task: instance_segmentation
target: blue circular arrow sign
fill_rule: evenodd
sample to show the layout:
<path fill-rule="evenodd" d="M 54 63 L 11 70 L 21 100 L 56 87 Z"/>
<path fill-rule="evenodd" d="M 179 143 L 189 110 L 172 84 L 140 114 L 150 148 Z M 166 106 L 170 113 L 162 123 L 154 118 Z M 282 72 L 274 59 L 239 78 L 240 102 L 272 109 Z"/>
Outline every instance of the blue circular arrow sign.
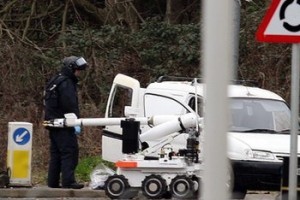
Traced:
<path fill-rule="evenodd" d="M 23 128 L 19 128 L 15 130 L 13 134 L 13 139 L 15 142 L 16 143 L 20 145 L 24 145 L 28 143 L 30 139 L 30 133 L 27 129 Z"/>

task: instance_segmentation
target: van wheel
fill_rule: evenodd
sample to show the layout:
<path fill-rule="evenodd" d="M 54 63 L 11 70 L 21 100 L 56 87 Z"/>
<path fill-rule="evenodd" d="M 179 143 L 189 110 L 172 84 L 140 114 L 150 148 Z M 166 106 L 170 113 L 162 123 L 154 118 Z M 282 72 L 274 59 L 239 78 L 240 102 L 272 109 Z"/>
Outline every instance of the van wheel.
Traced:
<path fill-rule="evenodd" d="M 116 199 L 117 198 L 122 197 L 123 194 L 128 190 L 130 186 L 129 187 L 128 179 L 126 179 L 123 175 L 119 175 L 115 174 L 116 175 L 109 176 L 107 180 L 105 182 L 105 192 L 108 197 L 112 199 Z"/>
<path fill-rule="evenodd" d="M 241 189 L 238 189 L 240 190 L 236 190 L 232 191 L 232 193 L 231 198 L 234 199 L 244 199 L 246 195 L 247 191 L 248 190 L 243 189 L 245 190 Z"/>
<path fill-rule="evenodd" d="M 146 176 L 144 180 L 142 182 L 142 191 L 144 196 L 150 199 L 157 199 L 162 197 L 167 191 L 167 185 L 166 180 L 161 177 L 160 175 L 156 175 L 152 174 L 153 175 Z"/>
<path fill-rule="evenodd" d="M 234 181 L 234 175 L 231 163 L 229 162 L 228 164 L 227 162 L 226 178 L 226 188 L 229 193 L 231 193 L 233 189 Z"/>

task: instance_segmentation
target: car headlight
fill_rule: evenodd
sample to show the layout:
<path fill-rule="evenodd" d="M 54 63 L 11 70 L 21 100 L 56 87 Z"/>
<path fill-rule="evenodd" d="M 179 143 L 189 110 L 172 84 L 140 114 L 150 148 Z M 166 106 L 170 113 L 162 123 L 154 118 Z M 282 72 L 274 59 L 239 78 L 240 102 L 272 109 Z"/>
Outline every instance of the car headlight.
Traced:
<path fill-rule="evenodd" d="M 274 160 L 276 159 L 274 155 L 270 152 L 266 151 L 252 150 L 248 150 L 247 149 L 246 154 L 249 158 L 263 160 Z"/>

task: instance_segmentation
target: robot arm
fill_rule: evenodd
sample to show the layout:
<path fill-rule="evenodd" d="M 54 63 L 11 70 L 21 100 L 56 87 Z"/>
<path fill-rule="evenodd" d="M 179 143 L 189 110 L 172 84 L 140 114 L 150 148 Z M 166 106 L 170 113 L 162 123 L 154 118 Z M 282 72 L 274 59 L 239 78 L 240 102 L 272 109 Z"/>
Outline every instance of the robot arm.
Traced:
<path fill-rule="evenodd" d="M 116 125 L 120 125 L 122 120 L 124 120 L 127 118 L 82 118 L 78 119 L 76 115 L 73 113 L 67 113 L 69 114 L 65 114 L 65 118 L 59 119 L 55 119 L 47 121 L 44 121 L 43 125 L 49 127 L 63 128 L 64 127 L 84 126 L 101 126 Z M 145 125 L 149 123 L 150 119 L 151 118 L 142 117 L 140 118 L 135 118 L 136 121 L 140 121 L 141 124 Z"/>
<path fill-rule="evenodd" d="M 190 113 L 180 116 L 154 116 L 149 118 L 145 117 L 138 118 L 134 118 L 135 121 L 139 121 L 141 125 L 153 125 L 153 127 L 144 133 L 140 134 L 140 142 L 144 142 L 156 140 L 161 138 L 166 137 L 159 142 L 155 145 L 151 147 L 149 147 L 142 152 L 145 154 L 149 154 L 156 151 L 158 149 L 163 145 L 168 143 L 172 141 L 176 137 L 180 134 L 179 132 L 189 128 L 196 127 L 199 121 L 201 125 L 201 120 L 197 118 L 196 113 Z M 116 125 L 120 125 L 122 120 L 123 122 L 127 118 L 84 118 L 78 119 L 74 113 L 65 114 L 65 118 L 61 119 L 56 119 L 44 122 L 44 126 L 61 128 L 63 127 L 86 126 L 99 126 Z"/>
<path fill-rule="evenodd" d="M 177 132 L 175 133 L 174 133 L 165 138 L 157 143 L 143 150 L 141 153 L 146 156 L 156 152 L 160 149 L 161 149 L 161 147 L 173 141 L 175 137 L 176 137 L 181 133 Z"/>
<path fill-rule="evenodd" d="M 189 113 L 184 115 L 180 116 L 175 119 L 170 120 L 164 123 L 160 124 L 141 134 L 140 137 L 141 142 L 158 139 L 179 131 L 183 130 L 183 131 L 187 128 L 197 127 L 196 126 L 197 122 L 199 121 L 194 113 Z"/>
<path fill-rule="evenodd" d="M 177 137 L 180 133 L 180 131 L 184 131 L 189 128 L 196 127 L 197 123 L 201 122 L 201 119 L 197 119 L 195 114 L 193 113 L 190 113 L 183 115 L 170 120 L 164 123 L 158 125 L 145 132 L 140 135 L 140 140 L 142 143 L 147 141 L 154 140 L 165 137 L 165 138 L 161 140 L 157 143 L 149 147 L 142 151 L 143 156 L 144 155 L 148 155 L 153 153 L 160 149 L 163 146 L 173 141 L 175 137 Z"/>
<path fill-rule="evenodd" d="M 52 127 L 61 128 L 65 127 L 84 126 L 103 126 L 116 125 L 120 125 L 122 121 L 127 119 L 129 118 L 82 118 L 78 119 L 76 115 L 73 113 L 67 113 L 69 114 L 65 114 L 65 118 L 56 119 L 45 121 L 43 122 L 43 126 L 48 127 Z M 165 115 L 158 115 L 160 116 L 144 117 L 133 117 L 134 121 L 139 121 L 141 125 L 157 126 L 158 125 L 164 123 L 168 121 L 173 120 L 178 118 L 177 116 Z"/>
<path fill-rule="evenodd" d="M 134 118 L 135 121 L 139 121 L 141 125 L 150 125 L 148 124 L 154 125 L 154 127 L 140 135 L 140 140 L 143 142 L 149 140 L 155 140 L 179 131 L 184 130 L 187 128 L 196 127 L 196 125 L 199 121 L 194 113 L 190 113 L 180 116 L 162 116 L 144 117 L 140 117 Z M 126 120 L 126 118 L 82 118 L 78 119 L 74 113 L 65 114 L 65 118 L 59 119 L 55 119 L 47 121 L 44 121 L 43 125 L 47 127 L 54 127 L 61 128 L 65 127 L 84 126 L 99 126 L 116 125 L 120 125 L 122 120 Z"/>

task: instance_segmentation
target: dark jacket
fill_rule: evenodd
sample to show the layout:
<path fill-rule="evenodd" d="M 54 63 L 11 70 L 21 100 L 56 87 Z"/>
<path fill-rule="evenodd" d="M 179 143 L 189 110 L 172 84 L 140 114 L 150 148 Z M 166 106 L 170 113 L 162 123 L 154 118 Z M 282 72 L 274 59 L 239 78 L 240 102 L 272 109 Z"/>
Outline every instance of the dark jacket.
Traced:
<path fill-rule="evenodd" d="M 45 120 L 48 120 L 58 118 L 64 118 L 64 114 L 69 113 L 75 113 L 78 118 L 79 118 L 79 108 L 78 104 L 77 87 L 78 80 L 70 68 L 66 67 L 63 67 L 60 74 L 63 76 L 68 77 L 58 85 L 56 89 L 57 93 L 57 97 L 55 100 L 56 104 L 50 101 L 45 101 Z"/>

